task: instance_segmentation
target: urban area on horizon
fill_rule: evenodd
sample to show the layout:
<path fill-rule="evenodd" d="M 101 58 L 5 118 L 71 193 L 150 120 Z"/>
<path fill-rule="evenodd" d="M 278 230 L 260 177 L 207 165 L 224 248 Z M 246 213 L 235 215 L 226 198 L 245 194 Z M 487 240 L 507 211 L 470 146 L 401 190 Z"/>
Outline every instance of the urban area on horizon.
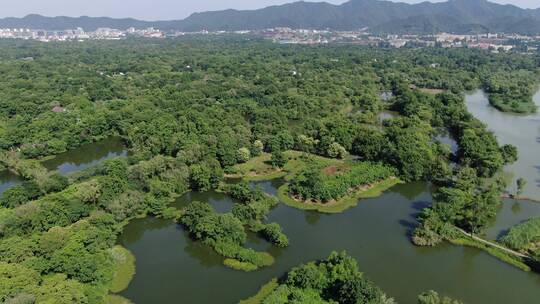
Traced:
<path fill-rule="evenodd" d="M 109 28 L 99 28 L 94 31 L 86 31 L 81 27 L 59 31 L 25 28 L 0 28 L 0 39 L 15 39 L 34 40 L 43 42 L 60 41 L 115 40 L 130 38 L 174 38 L 189 35 L 247 35 L 264 38 L 280 44 L 300 44 L 311 45 L 335 43 L 397 48 L 406 47 L 415 47 L 474 48 L 489 50 L 496 52 L 515 50 L 522 52 L 536 52 L 540 43 L 540 35 L 533 36 L 518 34 L 494 33 L 470 34 L 456 34 L 443 32 L 436 34 L 371 34 L 367 28 L 351 31 L 339 31 L 327 29 L 318 30 L 314 29 L 294 29 L 286 27 L 279 27 L 260 30 L 218 31 L 201 31 L 193 32 L 171 31 L 164 31 L 152 27 L 141 29 L 133 27 L 124 30 Z"/>

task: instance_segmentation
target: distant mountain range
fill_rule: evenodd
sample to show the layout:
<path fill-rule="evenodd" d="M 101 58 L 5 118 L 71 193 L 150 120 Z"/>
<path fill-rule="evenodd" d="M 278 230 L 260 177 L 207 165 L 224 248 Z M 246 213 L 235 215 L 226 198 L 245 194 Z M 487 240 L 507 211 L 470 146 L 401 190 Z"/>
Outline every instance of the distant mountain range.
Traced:
<path fill-rule="evenodd" d="M 103 27 L 115 28 L 119 29 L 153 27 L 163 30 L 196 31 L 205 30 L 251 30 L 280 27 L 315 29 L 353 30 L 368 27 L 374 32 L 383 33 L 429 33 L 446 32 L 463 33 L 498 32 L 528 34 L 540 34 L 540 9 L 525 9 L 512 5 L 502 5 L 483 0 L 450 0 L 438 3 L 423 2 L 416 4 L 409 4 L 378 0 L 351 0 L 340 5 L 335 5 L 323 2 L 297 2 L 255 10 L 229 10 L 195 13 L 183 20 L 159 21 L 143 21 L 129 18 L 121 19 L 102 17 L 46 17 L 32 14 L 22 18 L 8 18 L 0 19 L 0 28 L 28 28 L 50 30 L 62 30 L 80 27 L 88 31 Z"/>

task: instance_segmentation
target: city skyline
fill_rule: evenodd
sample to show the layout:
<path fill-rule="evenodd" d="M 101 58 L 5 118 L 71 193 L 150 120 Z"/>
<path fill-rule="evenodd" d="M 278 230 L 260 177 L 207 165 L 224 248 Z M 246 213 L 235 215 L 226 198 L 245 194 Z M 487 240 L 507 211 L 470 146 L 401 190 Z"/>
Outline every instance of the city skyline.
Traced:
<path fill-rule="evenodd" d="M 142 20 L 168 20 L 181 19 L 185 18 L 191 14 L 197 12 L 228 9 L 257 9 L 272 5 L 278 5 L 295 2 L 290 0 L 237 0 L 225 2 L 216 0 L 200 1 L 189 0 L 180 2 L 169 0 L 155 0 L 151 2 L 141 0 L 119 1 L 97 0 L 90 1 L 68 0 L 27 0 L 16 3 L 11 2 L 8 7 L 4 7 L 0 15 L 1 18 L 8 17 L 21 17 L 31 14 L 39 14 L 47 16 L 68 16 L 77 17 L 82 15 L 97 17 L 104 16 L 118 18 L 134 18 Z M 537 0 L 489 0 L 492 2 L 502 4 L 512 4 L 524 8 L 538 8 L 540 5 Z M 324 2 L 335 4 L 340 4 L 348 1 L 340 0 L 328 0 Z M 404 0 L 395 2 L 420 3 L 423 0 Z M 429 2 L 445 2 L 432 0 Z M 311 2 L 323 2 L 321 1 L 308 1 Z"/>

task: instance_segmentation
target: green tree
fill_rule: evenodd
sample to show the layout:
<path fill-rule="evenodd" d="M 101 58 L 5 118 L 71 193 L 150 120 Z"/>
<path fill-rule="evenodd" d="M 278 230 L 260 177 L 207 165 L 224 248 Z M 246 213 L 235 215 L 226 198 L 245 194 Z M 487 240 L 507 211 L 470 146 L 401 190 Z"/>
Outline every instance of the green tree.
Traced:
<path fill-rule="evenodd" d="M 518 151 L 516 147 L 512 145 L 505 145 L 501 147 L 501 153 L 505 164 L 508 164 L 516 162 L 518 159 Z"/>
<path fill-rule="evenodd" d="M 275 151 L 274 153 L 273 151 L 271 158 L 270 163 L 273 167 L 277 168 L 281 168 L 285 165 L 287 161 L 282 151 Z"/>
<path fill-rule="evenodd" d="M 239 163 L 243 163 L 248 162 L 251 157 L 251 153 L 249 149 L 244 147 L 243 147 L 239 149 L 238 148 L 237 157 Z"/>
<path fill-rule="evenodd" d="M 87 182 L 79 185 L 78 190 L 79 196 L 82 201 L 87 203 L 96 204 L 96 203 L 101 195 L 101 186 L 98 181 L 94 180 Z"/>
<path fill-rule="evenodd" d="M 260 156 L 264 150 L 264 145 L 262 141 L 260 140 L 255 140 L 252 145 L 250 151 L 252 156 L 255 157 Z"/>
<path fill-rule="evenodd" d="M 522 178 L 518 178 L 516 182 L 517 186 L 516 197 L 519 197 L 523 192 L 525 188 L 527 183 L 526 179 Z"/>
<path fill-rule="evenodd" d="M 428 291 L 418 296 L 418 304 L 461 304 L 461 302 L 452 299 L 447 297 L 441 297 L 437 292 L 433 291 Z"/>
<path fill-rule="evenodd" d="M 342 159 L 346 157 L 348 153 L 347 152 L 345 148 L 338 143 L 337 142 L 333 142 L 328 148 L 328 149 L 327 153 L 329 157 L 334 158 L 338 158 Z"/>

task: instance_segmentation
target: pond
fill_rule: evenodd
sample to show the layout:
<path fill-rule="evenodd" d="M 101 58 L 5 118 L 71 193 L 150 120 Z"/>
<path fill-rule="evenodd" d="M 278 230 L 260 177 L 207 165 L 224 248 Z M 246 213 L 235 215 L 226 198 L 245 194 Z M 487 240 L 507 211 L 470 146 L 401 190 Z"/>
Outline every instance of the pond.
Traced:
<path fill-rule="evenodd" d="M 5 191 L 14 186 L 22 182 L 22 178 L 8 171 L 9 170 L 3 170 L 5 171 L 0 171 L 0 195 Z"/>
<path fill-rule="evenodd" d="M 222 258 L 206 247 L 197 242 L 193 242 L 182 228 L 171 221 L 152 218 L 134 220 L 127 226 L 118 241 L 136 255 L 137 272 L 129 287 L 121 294 L 138 304 L 151 303 L 235 303 L 257 292 L 258 288 L 272 278 L 280 276 L 289 269 L 301 263 L 327 257 L 332 250 L 345 250 L 359 261 L 360 270 L 400 303 L 416 303 L 416 296 L 421 292 L 432 289 L 470 303 L 482 304 L 511 303 L 530 303 L 540 297 L 540 274 L 524 272 L 500 261 L 479 250 L 446 244 L 433 248 L 414 247 L 409 240 L 409 233 L 416 223 L 416 214 L 431 202 L 431 189 L 427 183 L 414 183 L 396 186 L 378 198 L 361 201 L 357 206 L 341 214 L 331 215 L 302 211 L 280 204 L 270 213 L 268 222 L 277 221 L 289 237 L 291 245 L 284 249 L 278 249 L 251 236 L 248 244 L 259 250 L 268 250 L 277 260 L 273 266 L 251 273 L 230 270 L 222 265 Z M 184 206 L 189 199 L 208 201 L 223 211 L 229 210 L 233 200 L 211 192 L 186 195 L 177 201 L 177 206 Z M 274 195 L 281 181 L 257 183 L 269 193 Z M 524 207 L 512 214 L 529 213 L 528 204 L 534 203 L 519 201 Z M 506 229 L 507 223 L 495 223 L 499 230 Z"/>
<path fill-rule="evenodd" d="M 505 170 L 509 183 L 509 193 L 515 193 L 516 189 L 516 180 L 521 177 L 527 179 L 527 185 L 522 196 L 540 201 L 540 113 L 528 115 L 524 115 L 502 112 L 490 106 L 486 95 L 480 89 L 474 92 L 466 94 L 466 102 L 468 110 L 478 119 L 486 124 L 490 130 L 494 132 L 501 144 L 512 144 L 518 148 L 519 156 L 519 160 L 515 163 L 506 167 Z M 540 107 L 540 90 L 534 96 L 535 103 Z"/>
<path fill-rule="evenodd" d="M 107 159 L 120 156 L 127 156 L 128 152 L 120 137 L 111 137 L 100 141 L 84 145 L 80 147 L 57 155 L 51 159 L 43 161 L 43 166 L 49 170 L 57 170 L 59 173 L 64 175 L 85 169 L 94 166 Z"/>
<path fill-rule="evenodd" d="M 381 111 L 377 116 L 378 123 L 381 124 L 386 120 L 398 117 L 399 115 L 399 113 L 393 111 L 386 110 L 382 111 Z"/>
<path fill-rule="evenodd" d="M 457 142 L 446 128 L 440 128 L 436 130 L 436 133 L 433 139 L 435 141 L 437 141 L 448 146 L 452 154 L 457 154 L 459 147 Z"/>

